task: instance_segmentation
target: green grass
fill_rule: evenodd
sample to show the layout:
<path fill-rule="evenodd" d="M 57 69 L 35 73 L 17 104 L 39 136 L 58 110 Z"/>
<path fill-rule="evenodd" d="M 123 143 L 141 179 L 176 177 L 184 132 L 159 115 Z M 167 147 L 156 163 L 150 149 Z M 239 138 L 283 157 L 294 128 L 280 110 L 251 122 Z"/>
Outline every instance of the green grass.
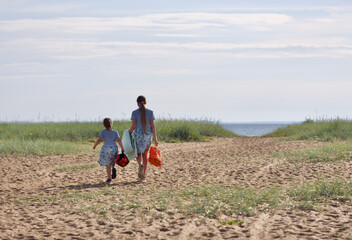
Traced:
<path fill-rule="evenodd" d="M 194 141 L 203 141 L 207 138 L 212 137 L 233 137 L 238 135 L 223 128 L 218 122 L 206 121 L 184 120 L 161 120 L 156 122 L 156 127 L 158 135 L 158 139 L 165 142 L 171 142 Z"/>
<path fill-rule="evenodd" d="M 313 210 L 317 210 L 334 202 L 346 203 L 352 201 L 352 182 L 347 180 L 339 179 L 328 181 L 324 179 L 313 181 L 291 186 L 273 187 L 265 189 L 234 187 L 207 185 L 176 190 L 172 189 L 161 190 L 155 189 L 152 190 L 138 189 L 134 192 L 125 192 L 114 189 L 110 186 L 105 186 L 92 191 L 80 190 L 65 190 L 56 195 L 18 199 L 13 202 L 16 204 L 29 204 L 48 205 L 52 204 L 60 207 L 63 211 L 76 212 L 92 212 L 106 218 L 112 217 L 116 214 L 121 214 L 121 211 L 127 211 L 143 215 L 152 215 L 156 212 L 163 217 L 171 216 L 177 213 L 188 215 L 197 215 L 209 218 L 218 219 L 226 215 L 230 219 L 240 215 L 249 216 L 270 210 L 281 209 L 293 210 L 294 209 L 299 209 L 307 211 Z M 232 220 L 227 220 L 219 223 L 225 225 L 242 225 L 243 222 Z"/>
<path fill-rule="evenodd" d="M 69 122 L 65 123 L 27 123 L 23 124 L 17 123 L 4 123 L 0 124 L 0 139 L 5 140 L 12 140 L 17 139 L 29 141 L 30 140 L 39 140 L 37 139 L 53 141 L 78 142 L 84 143 L 87 142 L 91 142 L 95 141 L 98 135 L 103 128 L 104 130 L 102 123 L 92 122 Z M 118 122 L 114 122 L 113 128 L 117 130 L 122 135 L 123 130 L 130 127 L 130 121 L 120 121 Z"/>
<path fill-rule="evenodd" d="M 274 157 L 285 158 L 289 161 L 294 162 L 334 162 L 344 160 L 350 160 L 352 157 L 352 142 L 348 141 L 349 142 L 337 142 L 326 145 L 313 148 L 305 149 L 301 149 L 290 152 L 282 153 L 278 152 L 274 153 Z"/>
<path fill-rule="evenodd" d="M 3 123 L 0 124 L 0 140 L 11 140 L 15 139 L 26 140 L 36 140 L 40 139 L 54 141 L 61 141 L 82 142 L 82 143 L 95 141 L 100 131 L 104 128 L 102 124 L 94 122 L 71 122 L 67 123 L 39 123 L 33 124 Z M 162 141 L 170 142 L 179 141 L 194 141 L 204 140 L 204 137 L 232 137 L 237 135 L 223 128 L 218 122 L 206 121 L 184 120 L 160 120 L 155 122 L 158 138 Z M 132 122 L 128 121 L 115 121 L 112 128 L 115 129 L 122 135 L 124 130 L 130 128 Z"/>
<path fill-rule="evenodd" d="M 38 155 L 42 156 L 47 155 L 72 154 L 76 154 L 88 151 L 94 141 L 96 141 L 98 135 L 103 128 L 102 123 L 90 122 L 70 122 L 66 123 L 34 123 L 30 124 L 8 123 L 0 123 L 0 156 L 9 155 L 17 155 L 21 156 L 30 155 Z M 233 137 L 237 135 L 225 129 L 217 122 L 207 121 L 183 120 L 161 120 L 155 122 L 159 141 L 168 142 L 197 141 L 204 141 L 210 137 Z M 115 121 L 112 129 L 116 129 L 122 137 L 123 131 L 131 126 L 131 121 Z"/>
<path fill-rule="evenodd" d="M 232 188 L 215 186 L 205 186 L 198 188 L 193 188 L 187 189 L 178 193 L 179 202 L 184 202 L 181 204 L 181 208 L 187 215 L 202 215 L 209 218 L 215 218 L 220 215 L 230 216 L 235 214 L 249 216 L 254 214 L 259 206 L 263 206 L 264 204 L 271 208 L 277 206 L 279 202 L 279 192 L 277 188 L 264 189 L 260 189 L 237 187 Z"/>
<path fill-rule="evenodd" d="M 294 186 L 287 190 L 287 194 L 293 201 L 297 202 L 299 207 L 304 206 L 314 209 L 317 204 L 322 203 L 328 203 L 333 200 L 341 202 L 352 201 L 352 182 L 341 179 L 337 179 L 330 182 L 323 179 L 321 180 L 310 183 L 306 183 Z"/>
<path fill-rule="evenodd" d="M 92 163 L 90 164 L 73 165 L 61 166 L 56 168 L 55 170 L 61 172 L 73 171 L 73 172 L 77 171 L 88 170 L 95 168 L 98 166 L 96 163 Z"/>
<path fill-rule="evenodd" d="M 14 139 L 12 140 L 0 140 L 0 156 L 14 155 L 17 156 L 35 155 L 40 156 L 54 155 L 71 154 L 78 154 L 88 152 L 91 147 L 90 145 L 84 145 L 80 143 L 76 143 L 60 141 L 50 141 L 41 139 L 35 140 L 24 140 Z"/>
<path fill-rule="evenodd" d="M 311 120 L 307 120 L 301 124 L 290 125 L 279 129 L 271 133 L 264 135 L 264 137 L 286 137 L 293 140 L 312 140 L 325 141 L 348 140 L 352 140 L 352 121 L 348 120 L 344 120 L 337 118 L 338 119 L 322 120 L 313 121 Z"/>
<path fill-rule="evenodd" d="M 220 221 L 220 224 L 223 225 L 233 225 L 235 224 L 239 226 L 243 226 L 244 222 L 244 221 L 227 220 L 223 221 Z"/>

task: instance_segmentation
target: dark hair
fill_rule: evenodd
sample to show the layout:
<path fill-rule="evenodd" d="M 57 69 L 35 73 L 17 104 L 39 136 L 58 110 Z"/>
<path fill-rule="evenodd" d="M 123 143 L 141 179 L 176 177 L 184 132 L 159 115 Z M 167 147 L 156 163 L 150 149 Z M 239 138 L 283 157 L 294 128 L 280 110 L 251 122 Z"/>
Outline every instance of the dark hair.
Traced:
<path fill-rule="evenodd" d="M 112 120 L 110 118 L 106 118 L 103 120 L 103 124 L 106 129 L 110 129 L 112 126 Z"/>
<path fill-rule="evenodd" d="M 144 133 L 148 132 L 146 130 L 147 123 L 146 120 L 146 110 L 145 106 L 146 102 L 146 98 L 142 95 L 137 98 L 137 103 L 139 103 L 139 107 L 141 114 L 141 121 Z"/>

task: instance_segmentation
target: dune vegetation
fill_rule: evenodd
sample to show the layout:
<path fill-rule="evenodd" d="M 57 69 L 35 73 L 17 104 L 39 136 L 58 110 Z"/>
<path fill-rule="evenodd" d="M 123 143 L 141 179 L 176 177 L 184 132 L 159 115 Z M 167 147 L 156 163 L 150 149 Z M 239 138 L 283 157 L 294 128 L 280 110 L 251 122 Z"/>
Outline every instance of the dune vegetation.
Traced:
<path fill-rule="evenodd" d="M 44 155 L 75 154 L 86 152 L 90 149 L 91 143 L 95 141 L 98 135 L 103 128 L 102 123 L 96 122 L 66 122 L 64 123 L 4 123 L 0 124 L 0 155 L 6 155 L 13 154 L 22 156 L 30 154 L 44 156 Z M 209 138 L 214 137 L 233 137 L 237 135 L 223 128 L 218 122 L 210 121 L 182 120 L 160 120 L 155 122 L 158 135 L 158 140 L 162 142 L 204 141 Z M 115 121 L 113 127 L 118 131 L 121 137 L 124 130 L 130 127 L 130 121 Z"/>
<path fill-rule="evenodd" d="M 352 121 L 338 118 L 334 119 L 322 119 L 314 121 L 309 119 L 300 124 L 289 125 L 285 127 L 278 129 L 271 133 L 264 135 L 264 137 L 286 137 L 292 140 L 312 140 L 325 141 L 348 140 L 352 140 Z"/>

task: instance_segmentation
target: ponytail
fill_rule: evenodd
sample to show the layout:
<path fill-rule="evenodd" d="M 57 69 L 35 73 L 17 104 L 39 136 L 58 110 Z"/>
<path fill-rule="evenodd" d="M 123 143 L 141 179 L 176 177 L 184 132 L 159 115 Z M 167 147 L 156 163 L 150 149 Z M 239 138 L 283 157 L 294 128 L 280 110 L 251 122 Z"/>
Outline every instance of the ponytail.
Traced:
<path fill-rule="evenodd" d="M 144 133 L 146 134 L 147 133 L 146 128 L 147 124 L 146 119 L 146 109 L 144 104 L 142 103 L 140 108 L 141 116 L 141 121 Z"/>
<path fill-rule="evenodd" d="M 144 96 L 139 96 L 137 99 L 137 103 L 139 103 L 139 107 L 141 114 L 141 121 L 144 133 L 147 134 L 147 127 L 146 112 L 145 103 L 146 105 L 146 100 Z"/>

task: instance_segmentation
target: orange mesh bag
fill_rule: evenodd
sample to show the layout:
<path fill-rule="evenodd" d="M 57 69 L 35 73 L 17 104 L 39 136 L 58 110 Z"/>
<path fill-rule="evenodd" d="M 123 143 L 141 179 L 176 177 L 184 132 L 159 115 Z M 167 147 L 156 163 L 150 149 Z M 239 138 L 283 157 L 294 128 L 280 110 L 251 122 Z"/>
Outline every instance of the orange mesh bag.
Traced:
<path fill-rule="evenodd" d="M 161 159 L 161 154 L 159 149 L 158 146 L 151 146 L 149 153 L 149 157 L 148 162 L 157 167 L 161 167 L 162 166 Z"/>

